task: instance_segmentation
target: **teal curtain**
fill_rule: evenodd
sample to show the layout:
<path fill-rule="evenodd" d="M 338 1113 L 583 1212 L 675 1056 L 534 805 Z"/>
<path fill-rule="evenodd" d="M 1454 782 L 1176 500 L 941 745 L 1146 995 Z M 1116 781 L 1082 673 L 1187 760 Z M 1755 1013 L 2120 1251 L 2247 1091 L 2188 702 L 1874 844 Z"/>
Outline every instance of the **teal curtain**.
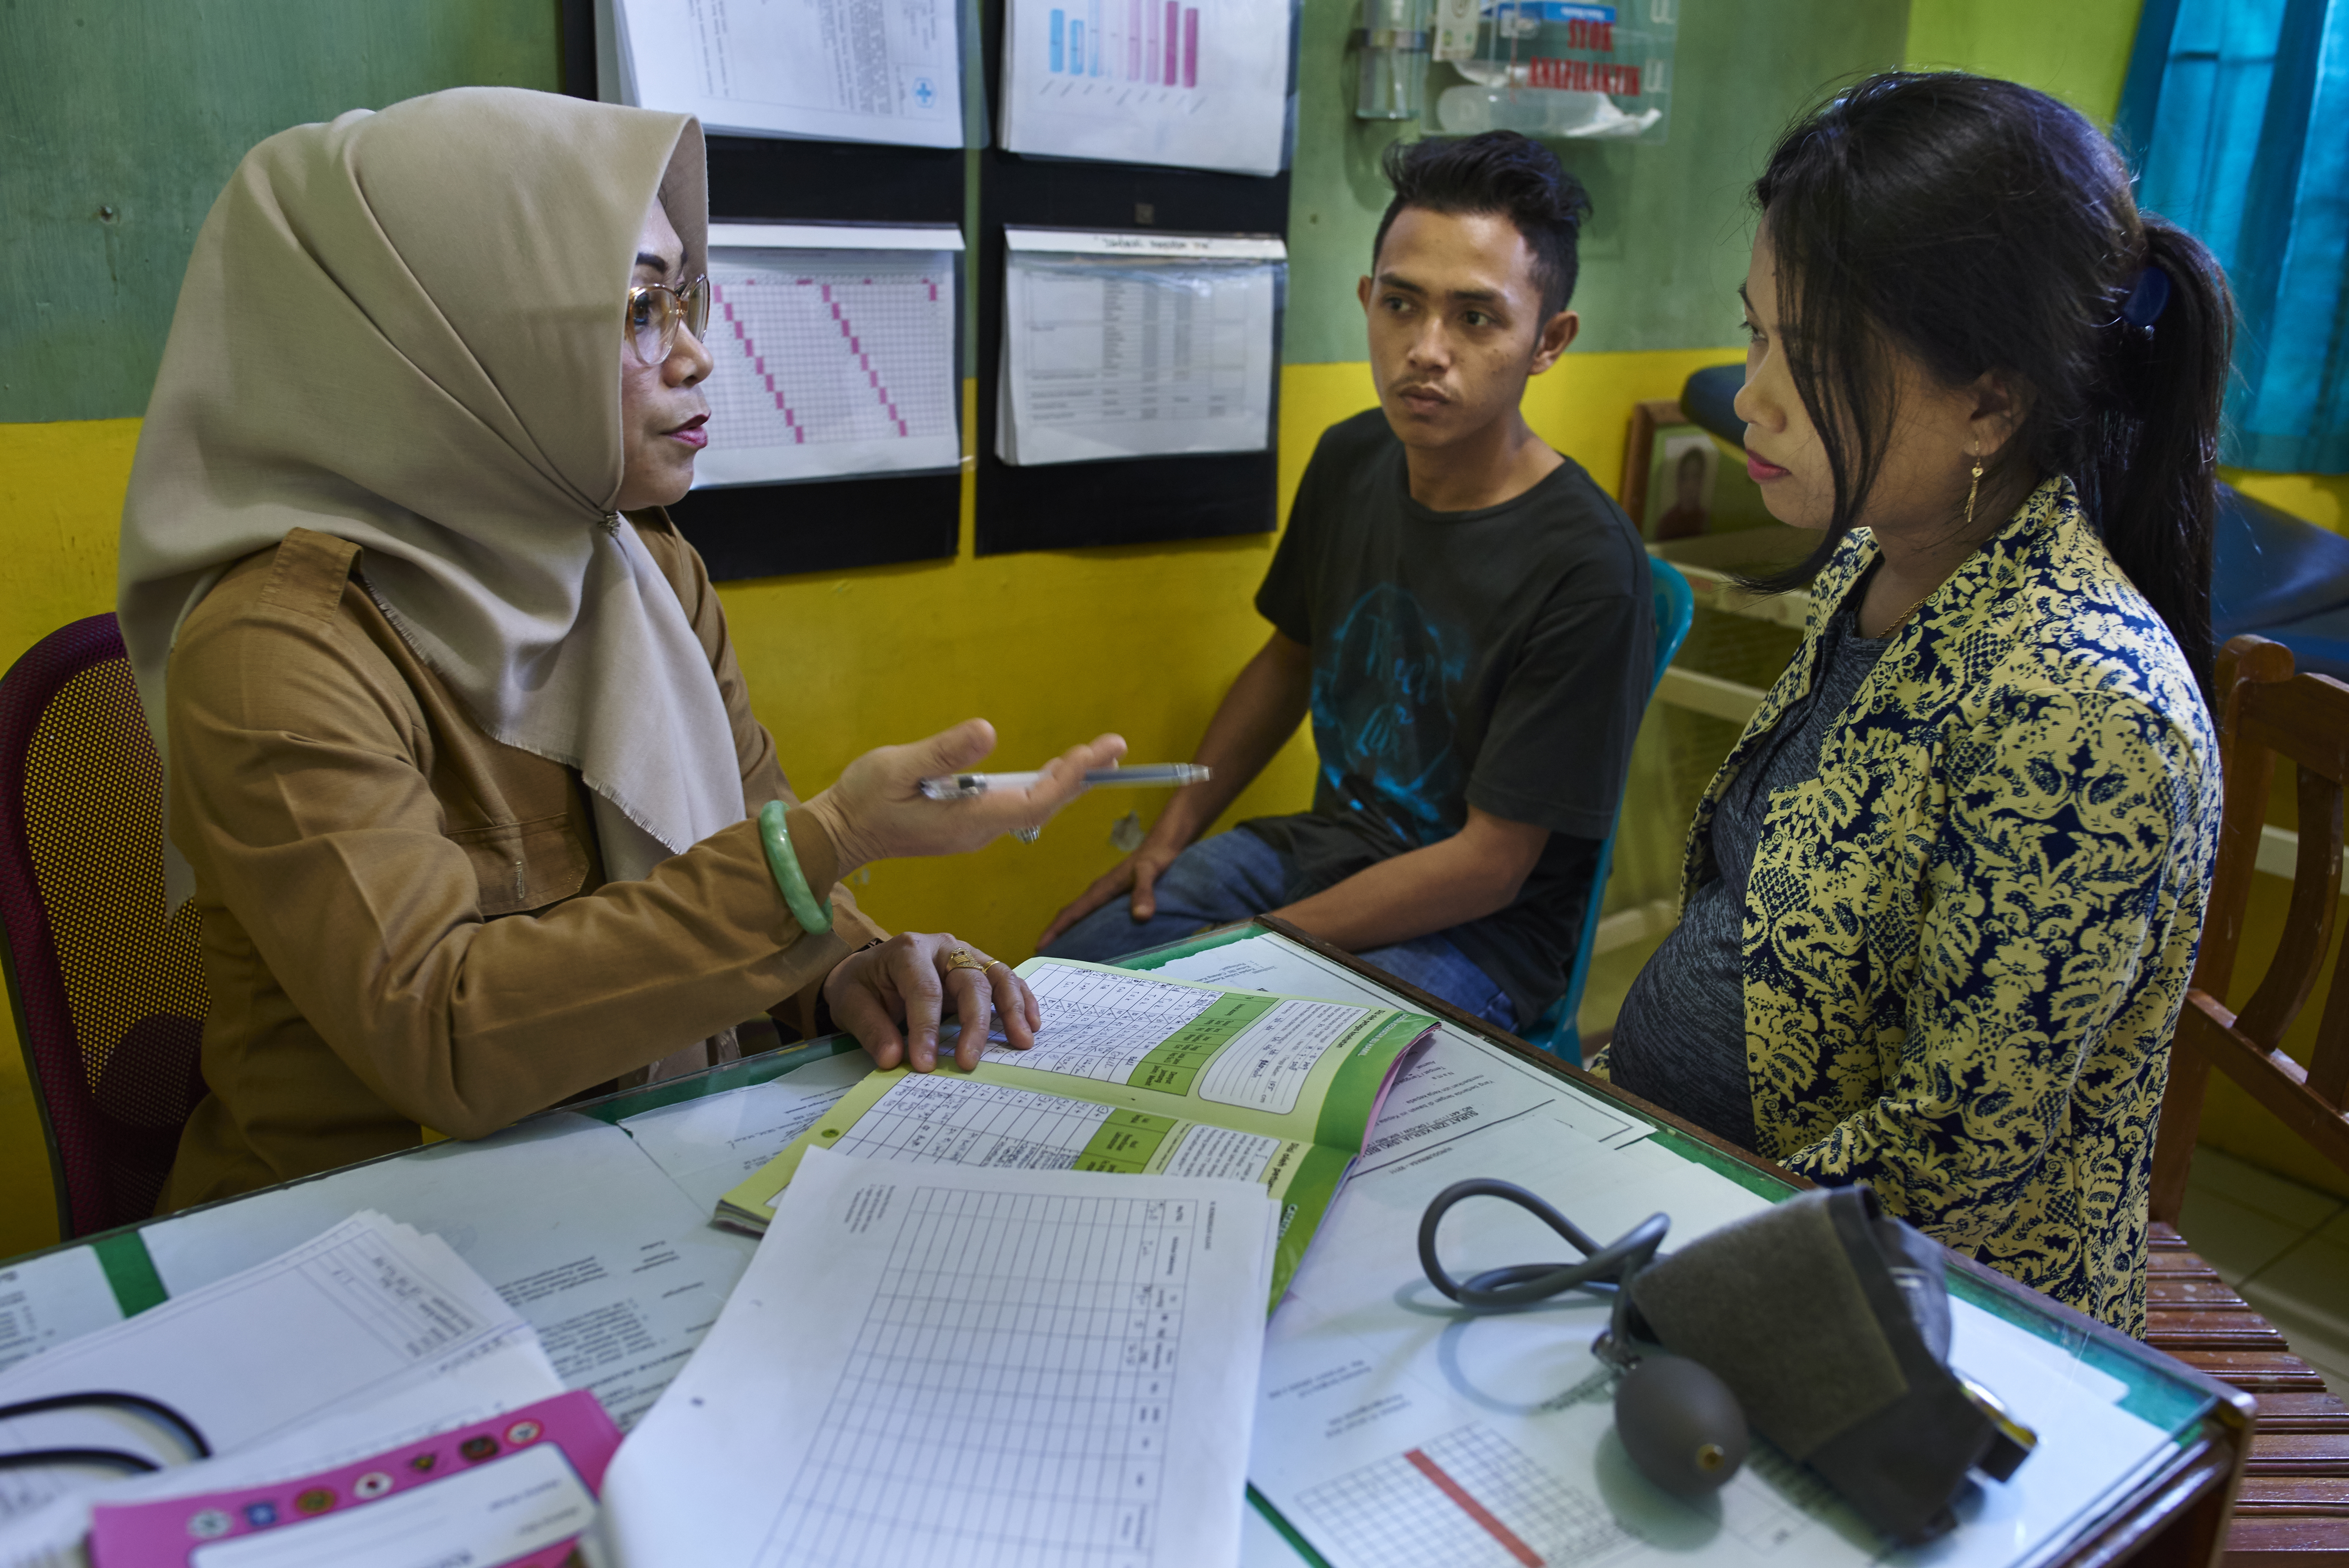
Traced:
<path fill-rule="evenodd" d="M 2239 467 L 2277 471 L 2349 473 L 2349 0 L 2145 0 L 2116 132 L 2139 170 L 2139 204 L 2199 235 L 2225 266 L 2242 313 L 2222 460 Z"/>

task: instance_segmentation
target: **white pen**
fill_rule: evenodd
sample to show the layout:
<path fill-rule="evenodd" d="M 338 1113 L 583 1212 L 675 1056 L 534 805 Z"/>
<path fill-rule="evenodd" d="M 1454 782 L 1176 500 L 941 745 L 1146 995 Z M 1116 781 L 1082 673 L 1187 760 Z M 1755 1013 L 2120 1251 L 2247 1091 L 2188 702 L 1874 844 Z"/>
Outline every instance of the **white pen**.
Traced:
<path fill-rule="evenodd" d="M 1185 762 L 1092 769 L 1085 774 L 1085 784 L 1089 787 L 1172 788 L 1207 780 L 1212 771 L 1206 767 Z M 924 778 L 918 784 L 923 796 L 935 799 L 968 799 L 981 796 L 992 789 L 1022 789 L 1036 784 L 1043 775 L 1039 771 L 965 774 Z"/>

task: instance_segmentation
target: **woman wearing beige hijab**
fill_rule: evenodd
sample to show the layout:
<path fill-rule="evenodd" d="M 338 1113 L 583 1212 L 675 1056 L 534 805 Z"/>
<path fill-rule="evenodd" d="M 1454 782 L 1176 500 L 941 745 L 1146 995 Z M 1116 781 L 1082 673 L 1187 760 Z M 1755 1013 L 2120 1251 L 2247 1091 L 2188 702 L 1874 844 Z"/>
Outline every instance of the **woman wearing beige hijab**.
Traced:
<path fill-rule="evenodd" d="M 692 118 L 487 88 L 451 91 L 281 133 L 247 155 L 199 234 L 145 424 L 124 514 L 119 617 L 168 778 L 171 895 L 198 901 L 212 1000 L 202 1059 L 210 1093 L 189 1122 L 161 1205 L 167 1211 L 416 1144 L 424 1128 L 474 1137 L 597 1086 L 682 1073 L 734 1054 L 733 1025 L 767 1008 L 802 1034 L 846 1027 L 882 1065 L 933 1066 L 942 1007 L 962 1019 L 962 1060 L 974 1062 L 991 1006 L 1014 1046 L 1032 1040 L 1037 1003 L 1006 965 L 947 935 L 880 936 L 837 881 L 876 858 L 966 851 L 1049 816 L 1123 747 L 1110 736 L 1060 758 L 1032 791 L 948 803 L 922 799 L 915 780 L 971 765 L 993 745 L 984 721 L 858 758 L 829 790 L 797 803 L 755 718 L 703 563 L 657 510 L 689 486 L 710 362 L 698 342 L 706 231 L 702 134 Z"/>

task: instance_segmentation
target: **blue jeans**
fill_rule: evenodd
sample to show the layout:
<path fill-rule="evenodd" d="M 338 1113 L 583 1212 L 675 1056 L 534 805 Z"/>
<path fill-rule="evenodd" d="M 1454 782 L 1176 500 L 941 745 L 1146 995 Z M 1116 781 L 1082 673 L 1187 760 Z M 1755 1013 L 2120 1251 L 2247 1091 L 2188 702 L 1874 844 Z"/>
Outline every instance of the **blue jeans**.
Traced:
<path fill-rule="evenodd" d="M 1133 919 L 1128 898 L 1121 897 L 1083 918 L 1041 952 L 1049 956 L 1106 964 L 1133 953 L 1173 943 L 1206 927 L 1248 918 L 1293 902 L 1294 868 L 1288 858 L 1251 832 L 1235 830 L 1201 841 L 1178 856 L 1154 884 L 1157 911 L 1148 921 Z M 1515 1009 L 1506 992 L 1440 933 L 1357 954 L 1365 962 L 1507 1030 L 1516 1027 Z"/>

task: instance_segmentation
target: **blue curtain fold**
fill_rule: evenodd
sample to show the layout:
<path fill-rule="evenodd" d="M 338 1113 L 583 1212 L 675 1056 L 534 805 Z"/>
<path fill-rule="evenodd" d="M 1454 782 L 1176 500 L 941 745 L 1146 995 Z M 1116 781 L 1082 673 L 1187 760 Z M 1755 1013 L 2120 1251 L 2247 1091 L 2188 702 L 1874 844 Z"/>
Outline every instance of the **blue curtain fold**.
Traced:
<path fill-rule="evenodd" d="M 2139 171 L 2139 204 L 2200 236 L 2227 270 L 2241 315 L 2222 461 L 2245 468 L 2290 472 L 2349 473 L 2349 0 L 2146 0 L 2115 132 Z"/>

